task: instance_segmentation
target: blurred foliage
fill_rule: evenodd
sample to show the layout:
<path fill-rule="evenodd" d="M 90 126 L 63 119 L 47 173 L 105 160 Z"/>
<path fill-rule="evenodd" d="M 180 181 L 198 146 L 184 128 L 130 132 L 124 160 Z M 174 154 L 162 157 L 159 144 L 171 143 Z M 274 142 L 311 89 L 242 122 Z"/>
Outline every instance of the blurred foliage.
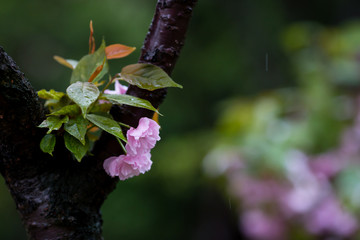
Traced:
<path fill-rule="evenodd" d="M 287 146 L 295 146 L 316 154 L 338 143 L 338 137 L 342 130 L 350 121 L 349 110 L 340 108 L 348 105 L 349 95 L 341 95 L 336 82 L 343 82 L 346 74 L 347 84 L 341 84 L 341 88 L 354 89 L 356 76 L 354 64 L 345 57 L 338 57 L 339 62 L 325 63 L 321 59 L 334 59 L 328 54 L 346 54 L 345 49 L 337 53 L 337 46 L 331 43 L 336 37 L 345 38 L 355 33 L 344 33 L 344 28 L 328 28 L 321 25 L 335 25 L 342 21 L 359 15 L 360 8 L 357 0 L 345 1 L 341 0 L 296 2 L 276 0 L 269 1 L 235 0 L 199 1 L 190 24 L 185 45 L 172 76 L 174 80 L 184 86 L 183 90 L 171 89 L 160 111 L 165 116 L 160 119 L 162 139 L 153 151 L 153 169 L 147 174 L 118 184 L 117 188 L 109 197 L 103 207 L 105 239 L 142 239 L 146 238 L 167 239 L 240 239 L 230 231 L 237 229 L 236 216 L 231 215 L 228 201 L 210 192 L 215 191 L 212 184 L 220 185 L 226 181 L 218 182 L 204 178 L 201 168 L 202 160 L 211 147 L 221 142 L 225 149 L 230 144 L 236 145 L 243 142 L 241 135 L 254 135 L 245 141 L 250 153 L 260 160 L 254 163 L 270 165 L 274 169 L 278 169 L 277 157 Z M 54 88 L 60 91 L 65 90 L 71 71 L 66 71 L 52 59 L 53 54 L 78 59 L 88 51 L 88 23 L 91 18 L 94 23 L 95 37 L 98 41 L 104 36 L 108 44 L 120 42 L 138 49 L 128 58 L 110 62 L 111 75 L 119 72 L 122 66 L 136 62 L 155 8 L 156 0 L 113 0 L 93 1 L 78 0 L 53 2 L 41 0 L 25 1 L 24 0 L 1 1 L 0 14 L 0 44 L 15 60 L 37 90 Z M 0 239 L 25 239 L 25 234 L 5 184 L 0 185 Z M 345 195 L 352 193 L 356 174 L 346 174 L 336 183 L 347 188 L 341 188 Z M 280 36 L 287 25 L 298 20 L 316 21 L 320 24 L 295 25 L 287 31 L 294 32 Z M 334 50 L 319 50 L 311 39 L 319 42 L 324 41 Z M 307 49 L 300 58 L 291 55 L 298 49 Z M 269 154 L 270 159 L 262 163 L 262 154 Z M 218 131 L 211 130 L 219 116 Z M 239 150 L 235 149 L 224 162 L 236 155 Z M 248 99 L 229 99 L 234 96 L 248 96 Z M 310 47 L 327 53 L 312 53 Z M 310 77 L 320 79 L 312 85 Z M 281 87 L 287 87 L 281 90 L 269 91 Z M 272 127 L 265 127 L 268 120 Z M 323 32 L 321 39 L 315 36 Z M 263 91 L 262 97 L 254 97 Z M 306 71 L 299 73 L 303 67 Z M 233 203 L 233 210 L 237 208 Z"/>
<path fill-rule="evenodd" d="M 327 28 L 315 23 L 295 23 L 287 28 L 282 35 L 282 42 L 290 61 L 297 84 L 291 88 L 281 88 L 272 90 L 253 98 L 234 98 L 223 103 L 217 129 L 218 134 L 217 145 L 204 159 L 204 168 L 209 176 L 226 178 L 225 185 L 231 197 L 236 199 L 241 228 L 249 239 L 264 240 L 299 239 L 327 239 L 331 237 L 338 239 L 357 239 L 360 235 L 360 203 L 359 199 L 360 139 L 359 129 L 360 125 L 360 58 L 360 22 L 349 22 L 338 27 Z M 303 229 L 301 235 L 296 229 Z"/>

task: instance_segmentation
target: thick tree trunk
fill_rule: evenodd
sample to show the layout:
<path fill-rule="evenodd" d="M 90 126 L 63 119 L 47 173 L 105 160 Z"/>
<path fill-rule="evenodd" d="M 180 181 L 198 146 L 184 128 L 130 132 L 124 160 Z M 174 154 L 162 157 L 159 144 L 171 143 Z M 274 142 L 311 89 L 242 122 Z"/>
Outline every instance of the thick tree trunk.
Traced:
<path fill-rule="evenodd" d="M 101 233 L 102 219 L 99 211 L 102 204 L 109 193 L 113 191 L 118 180 L 108 177 L 102 167 L 103 160 L 108 157 L 121 154 L 121 150 L 113 139 L 105 133 L 95 146 L 92 157 L 87 157 L 80 163 L 75 162 L 64 146 L 59 145 L 59 141 L 52 157 L 41 152 L 39 145 L 40 139 L 44 134 L 44 130 L 36 127 L 45 117 L 45 111 L 34 90 L 11 58 L 5 52 L 0 46 L 0 170 L 13 197 L 30 239 L 46 239 L 50 240 L 61 239 L 102 239 Z M 159 0 L 154 17 L 144 44 L 139 62 L 148 62 L 163 68 L 166 72 L 170 74 L 174 66 L 184 41 L 186 29 L 196 0 Z M 135 127 L 140 118 L 144 116 L 151 117 L 152 112 L 141 109 L 130 107 L 114 107 L 111 111 L 115 118 Z M 147 91 L 131 86 L 128 91 L 129 94 L 147 99 L 157 108 L 166 96 L 166 89 Z"/>

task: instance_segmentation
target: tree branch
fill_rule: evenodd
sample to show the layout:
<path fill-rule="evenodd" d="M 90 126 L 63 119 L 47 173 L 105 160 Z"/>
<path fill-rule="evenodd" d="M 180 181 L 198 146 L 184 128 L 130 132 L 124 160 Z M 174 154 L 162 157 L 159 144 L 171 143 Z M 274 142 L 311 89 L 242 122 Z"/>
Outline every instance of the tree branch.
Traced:
<path fill-rule="evenodd" d="M 139 61 L 141 63 L 149 63 L 160 67 L 166 72 L 171 75 L 185 40 L 185 35 L 192 13 L 193 8 L 198 0 L 159 0 L 155 12 L 154 16 L 144 43 Z M 113 115 L 118 119 L 131 126 L 136 126 L 141 117 L 152 117 L 153 112 L 145 109 L 136 108 L 128 106 L 123 106 L 117 114 L 114 110 Z M 149 91 L 141 89 L 135 86 L 130 86 L 127 92 L 127 94 L 135 96 L 150 101 L 155 108 L 158 108 L 165 98 L 167 93 L 167 89 L 161 89 L 153 91 Z"/>
<path fill-rule="evenodd" d="M 6 147 L 10 147 L 13 149 L 23 149 L 21 152 L 17 153 L 19 158 L 32 159 L 34 153 L 31 147 L 36 145 L 34 139 L 37 133 L 35 125 L 36 126 L 41 122 L 45 115 L 43 109 L 43 105 L 39 100 L 36 93 L 33 89 L 24 75 L 19 69 L 14 61 L 9 57 L 1 46 L 0 47 L 0 120 L 0 144 L 1 152 L 6 151 L 11 151 L 11 149 L 7 150 L 3 149 Z M 1 161 L 5 161 L 7 159 L 1 159 Z"/>
<path fill-rule="evenodd" d="M 118 180 L 110 178 L 103 169 L 102 164 L 107 157 L 121 154 L 121 149 L 116 141 L 107 134 L 103 134 L 93 150 L 93 156 L 84 158 L 80 164 L 73 160 L 71 154 L 66 150 L 62 141 L 58 141 L 52 157 L 41 152 L 39 145 L 40 139 L 44 134 L 44 130 L 36 127 L 45 117 L 43 106 L 39 100 L 36 93 L 14 62 L 0 46 L 0 170 L 13 197 L 30 239 L 38 240 L 43 239 L 102 239 L 101 234 L 102 219 L 99 210 L 106 197 L 115 187 Z M 147 62 L 161 67 L 170 75 L 183 44 L 188 23 L 196 0 L 159 0 L 157 5 L 155 14 L 144 44 L 139 62 Z M 151 117 L 153 113 L 142 109 L 125 106 L 120 108 L 115 106 L 111 111 L 116 119 L 135 127 L 142 116 Z M 159 106 L 166 96 L 166 89 L 148 91 L 132 86 L 128 89 L 128 94 L 140 97 L 149 100 L 155 107 Z"/>
<path fill-rule="evenodd" d="M 44 134 L 45 130 L 36 127 L 45 117 L 43 106 L 32 87 L 11 58 L 0 47 L 0 170 L 13 197 L 26 229 L 31 239 L 101 239 L 101 217 L 99 210 L 107 194 L 113 190 L 115 185 L 101 168 L 93 166 L 102 164 L 94 158 L 89 158 L 81 164 L 73 160 L 71 156 L 61 143 L 54 151 L 54 159 L 40 151 L 39 144 L 40 140 Z"/>

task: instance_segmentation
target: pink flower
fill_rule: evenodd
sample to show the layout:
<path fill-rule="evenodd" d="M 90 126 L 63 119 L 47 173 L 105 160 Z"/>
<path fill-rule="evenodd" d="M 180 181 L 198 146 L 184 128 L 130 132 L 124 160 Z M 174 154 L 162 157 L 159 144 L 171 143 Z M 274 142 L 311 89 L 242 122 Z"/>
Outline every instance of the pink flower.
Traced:
<path fill-rule="evenodd" d="M 127 149 L 128 154 L 133 154 L 133 155 L 145 153 L 150 151 L 155 145 L 158 140 L 160 140 L 159 133 L 160 126 L 155 121 L 148 118 L 141 118 L 139 122 L 139 124 L 137 128 L 130 128 L 127 133 L 127 138 L 128 142 L 126 146 L 126 151 Z"/>
<path fill-rule="evenodd" d="M 154 121 L 148 118 L 141 118 L 137 128 L 132 127 L 128 130 L 127 135 L 128 142 L 125 147 L 127 151 L 127 155 L 114 156 L 109 158 L 105 160 L 103 166 L 108 175 L 112 177 L 118 176 L 121 180 L 125 180 L 134 176 L 138 176 L 140 173 L 144 174 L 145 172 L 150 170 L 152 164 L 150 151 L 156 145 L 156 141 L 160 140 L 159 134 L 159 130 L 160 126 Z"/>
<path fill-rule="evenodd" d="M 112 177 L 114 177 L 118 175 L 118 157 L 114 156 L 109 158 L 108 158 L 104 161 L 103 166 L 103 167 L 108 175 Z"/>
<path fill-rule="evenodd" d="M 118 80 L 116 80 L 115 83 L 115 90 L 109 90 L 107 88 L 104 92 L 104 93 L 109 94 L 125 94 L 128 88 L 128 87 L 121 84 L 120 84 Z"/>
<path fill-rule="evenodd" d="M 152 163 L 151 159 L 150 161 L 151 155 L 149 151 L 148 153 L 137 155 L 121 155 L 117 157 L 111 157 L 105 160 L 104 165 L 105 170 L 109 175 L 113 177 L 118 176 L 121 180 L 125 180 L 132 177 L 137 176 L 141 173 L 144 174 L 145 172 L 150 170 Z"/>
<path fill-rule="evenodd" d="M 128 87 L 121 84 L 120 84 L 118 80 L 116 80 L 115 83 L 115 90 L 111 90 L 107 89 L 103 92 L 106 94 L 116 94 L 120 95 L 122 94 L 126 94 L 127 88 L 128 90 Z M 99 100 L 100 105 L 101 104 L 108 103 L 110 102 L 106 100 Z"/>

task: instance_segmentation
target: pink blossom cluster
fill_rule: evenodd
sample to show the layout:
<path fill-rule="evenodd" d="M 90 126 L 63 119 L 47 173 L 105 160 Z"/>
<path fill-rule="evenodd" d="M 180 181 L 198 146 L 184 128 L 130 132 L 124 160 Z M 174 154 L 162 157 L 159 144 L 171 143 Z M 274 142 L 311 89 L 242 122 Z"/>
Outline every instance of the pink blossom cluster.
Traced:
<path fill-rule="evenodd" d="M 121 180 L 125 180 L 132 177 L 137 176 L 141 173 L 144 174 L 145 172 L 150 170 L 152 164 L 150 151 L 155 145 L 158 140 L 160 140 L 159 131 L 160 127 L 155 121 L 145 117 L 140 119 L 137 129 L 132 127 L 127 131 L 127 139 L 128 141 L 125 147 L 127 152 L 127 155 L 114 156 L 109 158 L 105 160 L 103 166 L 108 175 L 112 177 L 118 176 Z"/>
<path fill-rule="evenodd" d="M 159 131 L 160 127 L 157 122 L 148 118 L 140 118 L 137 128 L 131 127 L 127 132 L 127 143 L 125 146 L 127 153 L 126 155 L 114 156 L 105 160 L 103 166 L 108 175 L 112 177 L 118 176 L 121 180 L 125 180 L 134 176 L 138 176 L 140 173 L 144 174 L 145 172 L 150 170 L 152 164 L 150 151 L 155 145 L 158 140 L 160 140 Z M 120 83 L 117 79 L 115 82 L 115 90 L 105 90 L 104 93 L 109 94 L 125 94 L 128 88 Z"/>

